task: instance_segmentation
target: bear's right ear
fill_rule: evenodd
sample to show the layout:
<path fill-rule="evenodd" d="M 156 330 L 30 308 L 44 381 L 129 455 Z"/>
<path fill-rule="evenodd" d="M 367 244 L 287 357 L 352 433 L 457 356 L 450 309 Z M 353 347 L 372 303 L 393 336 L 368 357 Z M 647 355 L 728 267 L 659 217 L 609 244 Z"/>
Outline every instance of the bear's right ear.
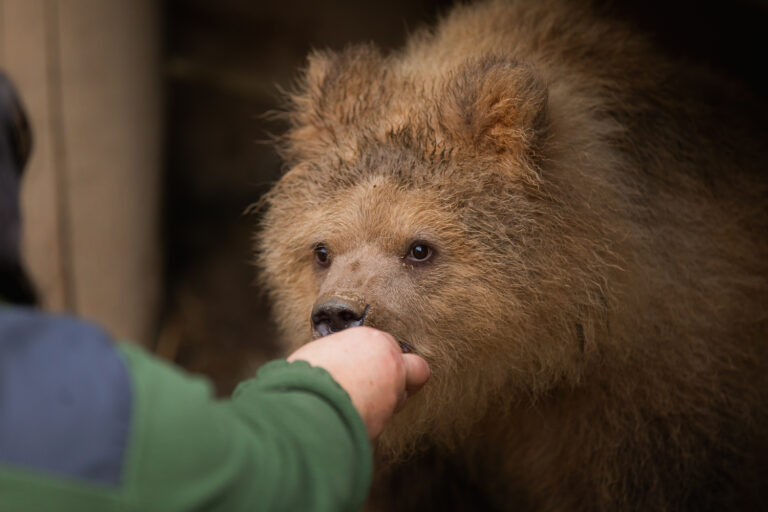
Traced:
<path fill-rule="evenodd" d="M 326 52 L 315 51 L 308 58 L 308 62 L 303 74 L 292 90 L 286 93 L 286 103 L 283 110 L 276 112 L 275 118 L 286 120 L 290 126 L 287 132 L 275 139 L 277 150 L 286 164 L 291 165 L 300 160 L 308 157 L 320 150 L 323 142 L 322 131 L 323 133 L 322 100 L 326 79 L 329 75 L 333 66 L 333 55 Z"/>
<path fill-rule="evenodd" d="M 312 157 L 327 152 L 329 147 L 349 142 L 360 128 L 360 124 L 375 111 L 380 109 L 387 92 L 381 84 L 383 78 L 382 55 L 373 44 L 363 44 L 350 47 L 341 52 L 315 51 L 309 57 L 307 67 L 296 89 L 288 95 L 289 103 L 285 116 L 292 126 L 280 142 L 283 157 L 289 161 Z"/>
<path fill-rule="evenodd" d="M 446 135 L 460 145 L 482 152 L 511 153 L 519 157 L 533 158 L 545 131 L 548 91 L 529 66 L 500 57 L 490 57 L 467 63 L 448 79 L 441 107 L 442 125 Z"/>

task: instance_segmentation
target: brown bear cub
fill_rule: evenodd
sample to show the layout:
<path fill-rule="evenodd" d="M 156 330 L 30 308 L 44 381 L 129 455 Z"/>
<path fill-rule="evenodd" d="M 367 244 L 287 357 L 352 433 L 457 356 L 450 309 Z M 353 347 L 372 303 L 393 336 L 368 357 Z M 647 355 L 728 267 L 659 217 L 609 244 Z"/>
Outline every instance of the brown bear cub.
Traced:
<path fill-rule="evenodd" d="M 765 507 L 768 369 L 768 193 L 765 170 L 768 135 L 755 103 L 706 71 L 666 58 L 646 40 L 576 2 L 545 0 L 496 1 L 458 6 L 433 29 L 415 33 L 403 50 L 385 56 L 369 45 L 313 54 L 286 114 L 292 125 L 279 144 L 288 170 L 265 200 L 266 210 L 258 245 L 259 260 L 288 349 L 333 331 L 363 323 L 392 333 L 404 348 L 425 357 L 433 368 L 430 383 L 392 420 L 377 443 L 377 474 L 370 507 L 387 510 L 469 510 L 604 511 L 757 510 Z"/>

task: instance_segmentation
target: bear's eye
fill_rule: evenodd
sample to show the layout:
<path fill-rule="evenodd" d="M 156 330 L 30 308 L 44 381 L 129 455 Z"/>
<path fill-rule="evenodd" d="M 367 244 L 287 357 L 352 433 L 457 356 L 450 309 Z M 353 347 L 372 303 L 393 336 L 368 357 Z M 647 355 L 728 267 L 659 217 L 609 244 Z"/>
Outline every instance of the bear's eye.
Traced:
<path fill-rule="evenodd" d="M 413 262 L 425 262 L 431 258 L 434 252 L 432 248 L 424 243 L 418 242 L 412 245 L 406 257 L 407 260 Z"/>
<path fill-rule="evenodd" d="M 322 244 L 317 244 L 314 248 L 314 255 L 316 263 L 324 268 L 330 264 L 330 257 L 329 252 L 326 247 Z"/>

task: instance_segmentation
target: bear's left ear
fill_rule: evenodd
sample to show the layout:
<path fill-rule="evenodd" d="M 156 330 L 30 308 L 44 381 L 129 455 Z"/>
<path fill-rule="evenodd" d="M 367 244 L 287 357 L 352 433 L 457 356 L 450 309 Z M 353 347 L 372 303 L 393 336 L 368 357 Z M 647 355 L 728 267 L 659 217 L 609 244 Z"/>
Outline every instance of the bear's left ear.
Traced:
<path fill-rule="evenodd" d="M 533 158 L 543 137 L 545 129 L 548 92 L 546 88 L 527 65 L 497 57 L 491 57 L 467 63 L 448 79 L 446 86 L 440 113 L 442 124 L 447 136 L 464 146 L 468 145 L 481 152 L 512 153 L 522 157 Z"/>

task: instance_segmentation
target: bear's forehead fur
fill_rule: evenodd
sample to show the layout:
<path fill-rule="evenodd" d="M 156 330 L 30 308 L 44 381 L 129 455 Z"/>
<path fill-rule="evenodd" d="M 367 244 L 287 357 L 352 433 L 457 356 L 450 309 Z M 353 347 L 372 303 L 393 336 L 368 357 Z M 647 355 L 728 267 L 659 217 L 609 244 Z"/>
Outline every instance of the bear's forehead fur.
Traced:
<path fill-rule="evenodd" d="M 538 176 L 531 163 L 538 157 L 536 136 L 545 122 L 547 92 L 526 65 L 493 56 L 472 59 L 445 75 L 430 78 L 406 76 L 396 60 L 384 58 L 371 46 L 360 46 L 338 54 L 316 54 L 312 59 L 300 93 L 293 96 L 294 107 L 289 116 L 293 128 L 283 137 L 280 149 L 291 170 L 272 193 L 270 203 L 306 209 L 318 206 L 313 216 L 307 216 L 307 228 L 323 221 L 326 231 L 336 224 L 347 230 L 342 244 L 352 245 L 356 236 L 385 237 L 400 245 L 418 237 L 418 231 L 450 229 L 455 241 L 459 225 L 465 228 L 459 239 L 475 238 L 486 245 L 503 241 L 507 232 L 521 228 L 513 222 L 516 212 L 514 206 L 528 194 L 538 194 Z M 401 219 L 390 214 L 392 204 L 400 205 Z M 364 204 L 354 205 L 351 198 L 360 196 Z M 420 217 L 422 226 L 408 222 Z M 342 207 L 359 214 L 340 213 Z M 389 215 L 389 222 L 375 221 Z M 453 243 L 448 236 L 443 243 Z"/>
<path fill-rule="evenodd" d="M 395 172 L 407 169 L 407 174 L 398 176 L 400 182 L 429 178 L 429 173 L 455 167 L 483 165 L 484 160 L 497 162 L 501 152 L 510 157 L 524 158 L 545 110 L 547 91 L 527 66 L 510 59 L 491 55 L 471 58 L 444 76 L 431 77 L 403 75 L 396 60 L 382 58 L 372 46 L 352 47 L 341 54 L 317 54 L 311 59 L 302 93 L 294 96 L 295 108 L 289 117 L 294 127 L 284 138 L 283 155 L 288 162 L 312 160 L 333 165 L 336 176 L 369 171 L 383 164 L 392 167 Z M 488 146 L 499 136 L 505 138 L 495 151 L 488 151 Z"/>

